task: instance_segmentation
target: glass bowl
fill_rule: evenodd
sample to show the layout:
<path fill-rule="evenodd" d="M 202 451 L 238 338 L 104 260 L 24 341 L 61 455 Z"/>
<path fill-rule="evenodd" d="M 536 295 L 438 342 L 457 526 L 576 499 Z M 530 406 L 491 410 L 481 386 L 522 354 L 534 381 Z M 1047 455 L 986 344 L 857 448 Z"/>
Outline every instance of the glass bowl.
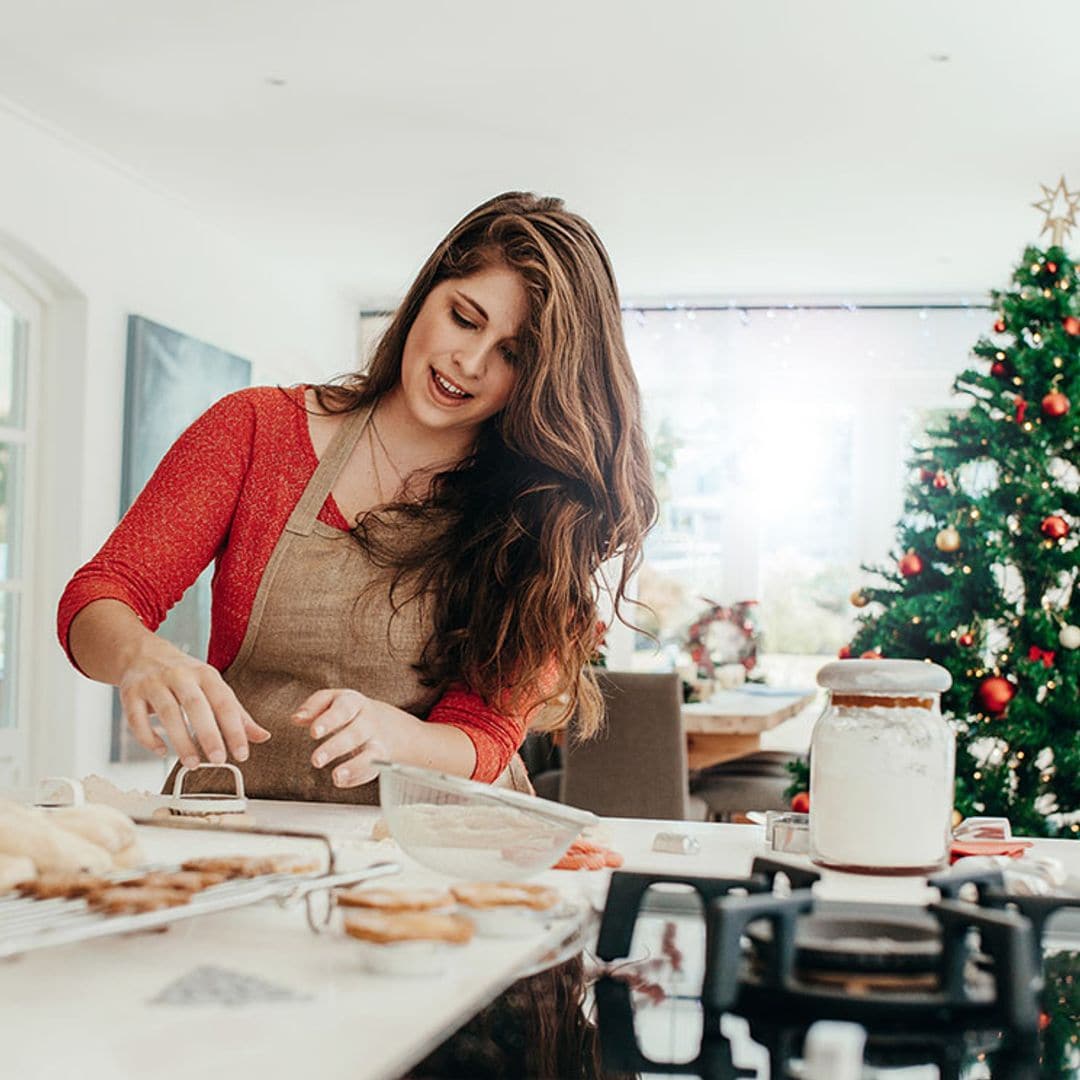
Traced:
<path fill-rule="evenodd" d="M 381 807 L 391 834 L 405 853 L 423 865 L 451 876 L 482 880 L 513 880 L 529 877 L 553 866 L 585 827 L 597 824 L 598 818 L 590 812 L 520 793 L 412 766 L 378 762 Z"/>

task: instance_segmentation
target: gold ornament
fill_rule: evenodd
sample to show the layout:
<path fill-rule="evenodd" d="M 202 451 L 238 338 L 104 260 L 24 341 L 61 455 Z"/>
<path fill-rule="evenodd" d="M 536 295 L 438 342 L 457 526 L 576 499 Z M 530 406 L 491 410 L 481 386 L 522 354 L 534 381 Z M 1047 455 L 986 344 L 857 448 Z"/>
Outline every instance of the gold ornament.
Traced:
<path fill-rule="evenodd" d="M 952 813 L 952 826 L 954 829 L 964 820 L 962 814 L 958 810 L 954 809 Z"/>
<path fill-rule="evenodd" d="M 950 526 L 938 532 L 935 539 L 935 545 L 939 551 L 946 553 L 952 553 L 960 549 L 961 543 L 961 537 L 958 531 L 954 528 Z"/>
<path fill-rule="evenodd" d="M 1058 184 L 1054 189 L 1040 183 L 1045 199 L 1030 205 L 1044 212 L 1045 219 L 1040 235 L 1050 230 L 1052 246 L 1062 246 L 1068 235 L 1077 224 L 1075 215 L 1080 198 L 1080 192 L 1071 192 L 1067 190 L 1063 174 L 1059 179 Z"/>
<path fill-rule="evenodd" d="M 864 608 L 869 602 L 869 598 L 859 590 L 856 590 L 851 593 L 849 598 L 852 605 L 857 608 Z"/>

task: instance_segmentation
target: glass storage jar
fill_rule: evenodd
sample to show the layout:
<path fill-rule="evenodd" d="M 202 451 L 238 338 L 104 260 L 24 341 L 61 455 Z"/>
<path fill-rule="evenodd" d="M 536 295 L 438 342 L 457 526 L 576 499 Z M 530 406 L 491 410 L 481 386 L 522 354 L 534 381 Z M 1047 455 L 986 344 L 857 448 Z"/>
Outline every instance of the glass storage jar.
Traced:
<path fill-rule="evenodd" d="M 947 865 L 950 847 L 955 765 L 955 738 L 940 713 L 940 693 L 951 686 L 951 675 L 941 666 L 914 660 L 842 660 L 825 665 L 818 674 L 818 683 L 830 691 L 828 705 L 813 730 L 810 755 L 810 856 L 815 863 L 840 870 L 880 874 L 926 874 Z"/>

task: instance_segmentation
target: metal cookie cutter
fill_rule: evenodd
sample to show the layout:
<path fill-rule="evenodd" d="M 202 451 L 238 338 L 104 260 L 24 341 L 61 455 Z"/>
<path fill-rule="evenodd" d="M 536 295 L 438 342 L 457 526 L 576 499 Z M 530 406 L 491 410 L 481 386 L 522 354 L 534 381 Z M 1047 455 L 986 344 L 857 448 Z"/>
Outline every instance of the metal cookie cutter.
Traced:
<path fill-rule="evenodd" d="M 201 763 L 194 769 L 210 768 L 227 770 L 233 775 L 235 782 L 235 793 L 183 793 L 184 779 L 192 770 L 185 766 L 180 768 L 175 778 L 170 799 L 166 806 L 169 813 L 181 816 L 201 816 L 245 813 L 247 806 L 242 772 L 235 765 L 226 763 L 221 764 Z"/>
<path fill-rule="evenodd" d="M 802 813 L 769 811 L 766 820 L 766 844 L 772 851 L 796 854 L 805 854 L 809 852 L 809 815 Z"/>
<path fill-rule="evenodd" d="M 676 832 L 662 832 L 655 834 L 652 846 L 652 851 L 675 854 L 694 855 L 700 853 L 701 847 L 700 842 L 694 837 L 686 833 Z"/>

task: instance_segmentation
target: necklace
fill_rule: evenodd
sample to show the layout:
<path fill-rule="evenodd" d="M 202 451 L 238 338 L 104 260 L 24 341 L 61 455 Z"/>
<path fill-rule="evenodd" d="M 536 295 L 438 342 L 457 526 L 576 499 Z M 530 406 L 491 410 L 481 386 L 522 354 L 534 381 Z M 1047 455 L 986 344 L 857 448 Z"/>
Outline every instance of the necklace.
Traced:
<path fill-rule="evenodd" d="M 398 493 L 404 494 L 406 486 L 406 480 L 390 454 L 375 422 L 375 417 L 373 412 L 369 421 L 369 431 L 374 437 L 382 451 L 383 455 L 389 464 L 399 482 Z M 377 465 L 375 471 L 375 476 L 380 502 L 386 502 Z"/>

